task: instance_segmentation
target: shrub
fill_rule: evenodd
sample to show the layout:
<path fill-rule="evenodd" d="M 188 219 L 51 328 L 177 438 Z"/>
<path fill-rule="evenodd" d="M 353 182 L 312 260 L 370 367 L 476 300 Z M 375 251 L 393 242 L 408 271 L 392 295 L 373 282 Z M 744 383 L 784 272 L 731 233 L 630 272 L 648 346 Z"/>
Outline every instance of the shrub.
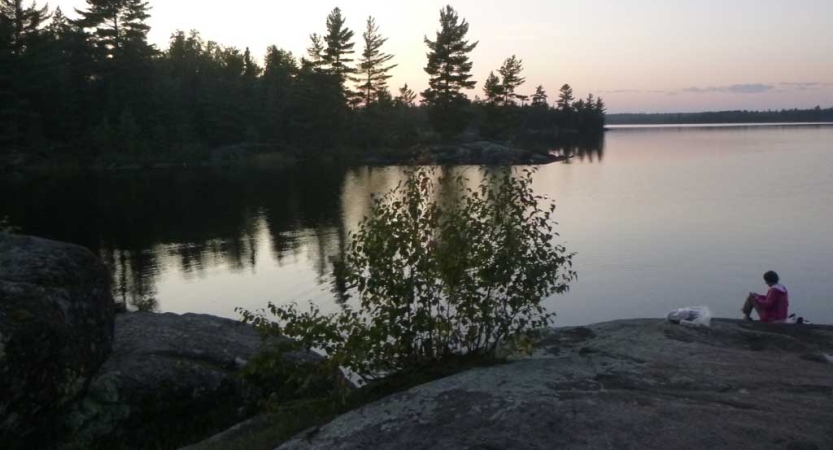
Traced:
<path fill-rule="evenodd" d="M 576 274 L 572 269 L 572 255 L 555 242 L 554 204 L 531 190 L 533 170 L 485 172 L 479 187 L 472 190 L 463 176 L 434 180 L 433 169 L 411 169 L 401 185 L 381 197 L 374 198 L 370 214 L 359 224 L 342 261 L 335 263 L 334 275 L 346 301 L 342 312 L 324 315 L 314 304 L 305 312 L 296 305 L 278 306 L 270 303 L 268 309 L 273 317 L 238 309 L 244 319 L 268 335 L 278 334 L 295 339 L 299 348 L 323 350 L 331 367 L 341 367 L 367 381 L 462 355 L 493 356 L 502 343 L 514 341 L 529 331 L 548 326 L 554 316 L 541 305 L 543 298 L 567 291 Z"/>

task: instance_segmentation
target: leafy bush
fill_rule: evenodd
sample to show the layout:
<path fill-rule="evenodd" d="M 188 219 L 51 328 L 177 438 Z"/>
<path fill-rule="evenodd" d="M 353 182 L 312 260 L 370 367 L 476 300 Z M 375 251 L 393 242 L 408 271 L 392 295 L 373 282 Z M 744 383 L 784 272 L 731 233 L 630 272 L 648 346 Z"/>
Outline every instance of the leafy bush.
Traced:
<path fill-rule="evenodd" d="M 555 242 L 554 204 L 534 194 L 531 187 L 533 171 L 485 172 L 478 189 L 467 188 L 468 180 L 461 176 L 434 181 L 433 169 L 411 169 L 405 181 L 386 195 L 374 199 L 370 215 L 359 224 L 344 258 L 335 265 L 336 285 L 343 287 L 344 309 L 337 314 L 324 314 L 313 304 L 306 312 L 294 304 L 286 306 L 268 305 L 272 320 L 265 314 L 239 310 L 246 322 L 252 323 L 267 335 L 279 334 L 296 340 L 298 348 L 323 350 L 331 367 L 341 367 L 367 381 L 463 355 L 476 356 L 494 355 L 502 343 L 515 341 L 529 331 L 548 326 L 555 315 L 547 312 L 540 302 L 551 294 L 566 292 L 576 275 L 572 268 L 572 255 Z"/>

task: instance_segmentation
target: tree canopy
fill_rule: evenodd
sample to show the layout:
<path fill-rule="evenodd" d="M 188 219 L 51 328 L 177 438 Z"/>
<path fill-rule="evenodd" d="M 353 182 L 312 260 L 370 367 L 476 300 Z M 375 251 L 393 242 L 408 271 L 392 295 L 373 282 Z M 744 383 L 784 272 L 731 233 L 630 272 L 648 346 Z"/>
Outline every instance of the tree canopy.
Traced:
<path fill-rule="evenodd" d="M 258 148 L 304 158 L 344 159 L 389 148 L 393 160 L 420 142 L 457 138 L 460 133 L 511 140 L 530 134 L 556 137 L 560 128 L 577 128 L 600 121 L 558 116 L 546 104 L 546 96 L 533 96 L 534 111 L 525 106 L 523 61 L 513 54 L 483 84 L 486 103 L 471 102 L 466 92 L 476 87 L 471 53 L 479 43 L 469 38 L 469 23 L 449 5 L 441 10 L 439 28 L 432 38 L 425 37 L 427 88 L 419 95 L 412 87 L 416 79 L 391 92 L 390 81 L 398 67 L 376 20 L 370 16 L 365 22 L 358 56 L 354 34 L 343 11 L 336 7 L 327 15 L 324 30 L 311 34 L 309 47 L 303 55 L 294 55 L 275 44 L 263 49 L 229 47 L 204 37 L 196 30 L 174 32 L 163 49 L 149 43 L 151 5 L 145 0 L 88 0 L 69 19 L 60 8 L 53 10 L 32 0 L 0 0 L 0 165 L 23 154 L 27 160 L 62 159 L 94 164 L 217 160 L 230 147 Z M 605 110 L 601 99 L 594 98 L 592 107 L 582 106 L 586 115 Z M 559 106 L 572 109 L 575 102 L 571 97 Z"/>

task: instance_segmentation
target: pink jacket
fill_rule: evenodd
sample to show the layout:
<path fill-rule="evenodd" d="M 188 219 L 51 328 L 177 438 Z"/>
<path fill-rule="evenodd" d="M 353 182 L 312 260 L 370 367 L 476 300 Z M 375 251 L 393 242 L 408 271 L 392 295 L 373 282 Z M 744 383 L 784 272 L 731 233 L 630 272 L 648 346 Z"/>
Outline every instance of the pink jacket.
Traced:
<path fill-rule="evenodd" d="M 761 322 L 773 322 L 786 320 L 788 316 L 789 300 L 787 289 L 782 284 L 776 284 L 771 287 L 766 295 L 757 295 L 754 300 L 756 309 L 759 314 Z"/>

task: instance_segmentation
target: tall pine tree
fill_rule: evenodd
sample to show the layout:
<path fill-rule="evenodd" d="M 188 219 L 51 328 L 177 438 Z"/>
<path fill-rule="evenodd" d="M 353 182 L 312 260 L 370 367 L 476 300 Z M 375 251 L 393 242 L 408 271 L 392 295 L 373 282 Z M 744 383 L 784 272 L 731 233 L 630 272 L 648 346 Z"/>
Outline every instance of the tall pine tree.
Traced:
<path fill-rule="evenodd" d="M 458 14 L 449 4 L 440 13 L 440 28 L 433 41 L 425 37 L 424 42 L 429 47 L 428 62 L 425 70 L 429 77 L 429 88 L 423 92 L 424 103 L 428 106 L 429 117 L 433 126 L 442 134 L 448 136 L 463 130 L 469 121 L 465 109 L 469 100 L 461 90 L 472 89 L 477 85 L 472 79 L 471 70 L 473 65 L 468 56 L 477 47 L 477 42 L 471 43 L 465 38 L 470 28 L 466 19 L 460 19 Z"/>
<path fill-rule="evenodd" d="M 367 22 L 367 28 L 363 34 L 364 50 L 359 64 L 357 94 L 362 104 L 367 107 L 377 101 L 381 92 L 387 92 L 387 80 L 391 78 L 389 71 L 396 67 L 396 64 L 387 64 L 393 59 L 393 55 L 382 52 L 381 48 L 387 42 L 387 38 L 383 38 L 379 32 L 379 28 L 373 17 L 368 17 Z"/>
<path fill-rule="evenodd" d="M 342 15 L 340 8 L 335 8 L 329 15 L 326 23 L 327 33 L 324 39 L 326 46 L 323 53 L 323 61 L 331 72 L 340 78 L 344 84 L 350 75 L 357 71 L 349 65 L 354 61 L 351 56 L 355 53 L 354 48 L 355 44 L 352 40 L 354 36 L 354 32 L 345 25 L 346 20 Z"/>
<path fill-rule="evenodd" d="M 87 0 L 88 8 L 84 10 L 75 10 L 82 18 L 76 22 L 84 28 L 93 30 L 93 39 L 99 50 L 101 59 L 117 60 L 126 56 L 148 56 L 152 53 L 152 49 L 147 43 L 147 37 L 150 27 L 147 22 L 150 16 L 148 2 L 141 0 Z"/>
<path fill-rule="evenodd" d="M 499 71 L 502 79 L 501 83 L 503 94 L 503 102 L 507 105 L 514 104 L 515 99 L 523 98 L 524 97 L 515 93 L 516 89 L 525 83 L 525 78 L 519 76 L 523 70 L 523 61 L 514 55 L 506 59 Z"/>

